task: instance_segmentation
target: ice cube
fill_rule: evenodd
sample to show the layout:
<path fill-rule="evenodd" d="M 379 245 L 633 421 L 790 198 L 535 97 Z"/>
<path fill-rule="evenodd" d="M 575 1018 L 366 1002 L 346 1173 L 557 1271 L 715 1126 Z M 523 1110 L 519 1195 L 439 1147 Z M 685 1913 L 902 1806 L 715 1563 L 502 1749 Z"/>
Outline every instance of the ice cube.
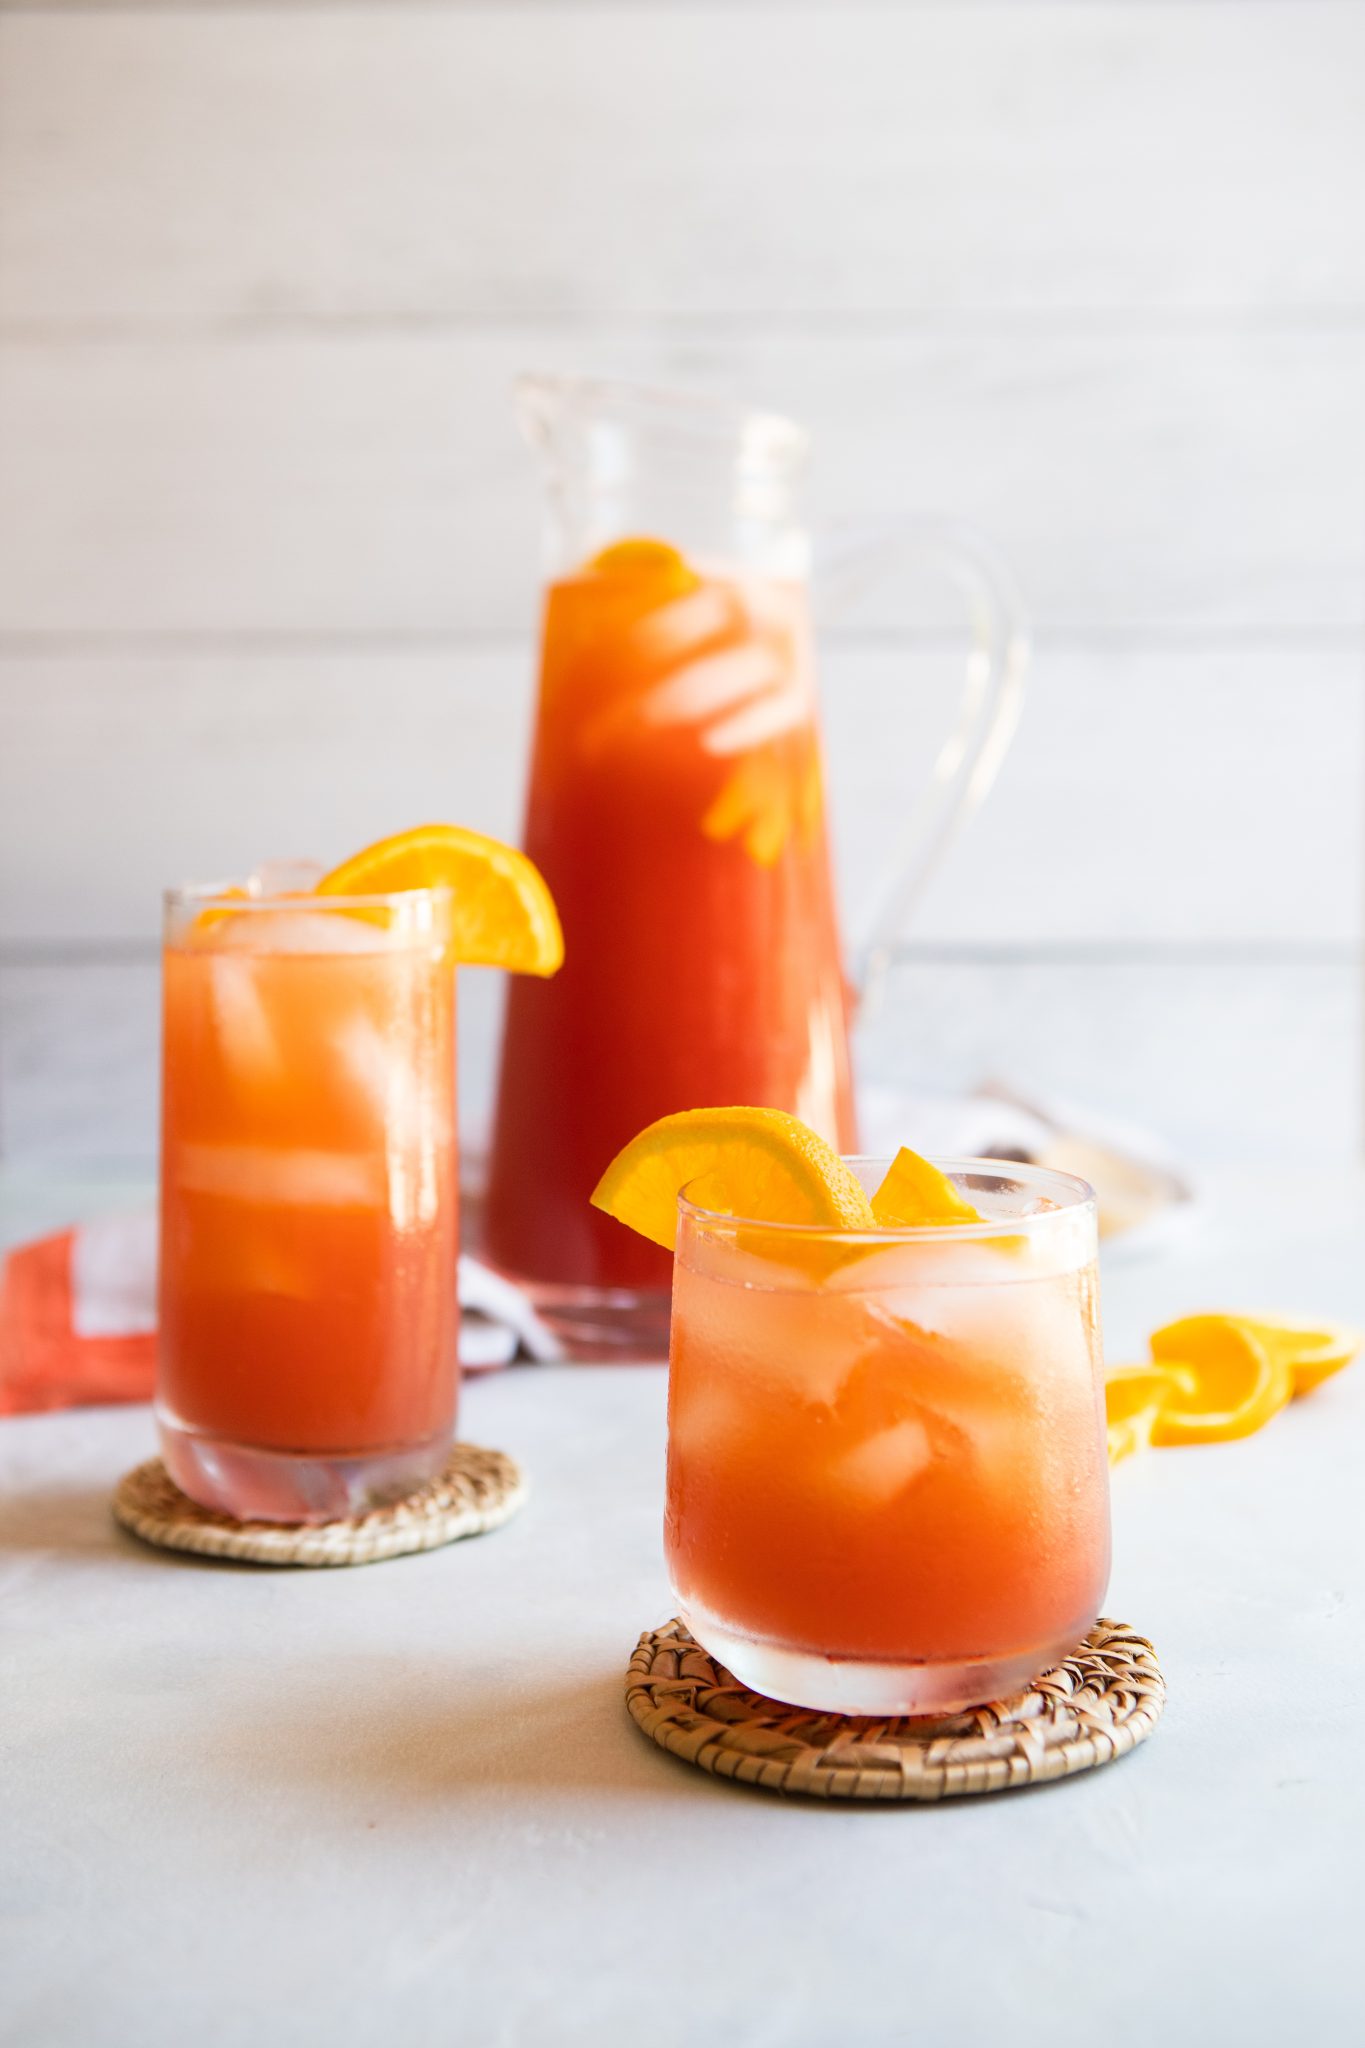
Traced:
<path fill-rule="evenodd" d="M 741 1449 L 752 1437 L 760 1419 L 756 1417 L 753 1401 L 742 1382 L 737 1383 L 731 1378 L 692 1372 L 683 1383 L 675 1385 L 669 1411 L 669 1454 L 685 1460 L 717 1459 L 729 1449 Z"/>
<path fill-rule="evenodd" d="M 1027 1257 L 1018 1257 L 997 1241 L 956 1238 L 946 1233 L 939 1236 L 900 1240 L 888 1235 L 884 1245 L 869 1237 L 866 1248 L 833 1271 L 827 1283 L 832 1291 L 864 1294 L 870 1299 L 888 1291 L 975 1287 L 984 1292 L 1028 1276 L 1032 1269 Z"/>
<path fill-rule="evenodd" d="M 830 1486 L 843 1497 L 843 1504 L 871 1510 L 886 1506 L 912 1485 L 933 1460 L 934 1450 L 925 1420 L 917 1414 L 891 1423 L 831 1458 L 823 1471 Z"/>
<path fill-rule="evenodd" d="M 932 1462 L 944 1462 L 964 1471 L 977 1466 L 991 1483 L 1010 1489 L 1018 1477 L 1022 1429 L 1025 1443 L 1040 1405 L 1040 1389 L 1013 1373 L 1014 1360 L 957 1345 L 939 1333 L 894 1317 L 880 1306 L 868 1311 L 868 1328 L 876 1333 L 876 1344 L 855 1361 L 833 1405 L 832 1424 L 840 1442 L 853 1447 L 839 1456 L 850 1460 L 851 1486 L 865 1468 L 870 1488 L 880 1483 L 884 1500 L 901 1489 L 892 1484 L 898 1453 L 907 1468 L 907 1480 L 920 1477 Z M 869 1446 L 865 1467 L 860 1458 L 864 1445 Z M 912 1443 L 915 1450 L 912 1472 L 908 1470 Z"/>
<path fill-rule="evenodd" d="M 347 1089 L 361 1093 L 377 1119 L 393 1132 L 406 1133 L 414 1129 L 418 1102 L 418 1085 L 409 1047 L 395 1047 L 369 1016 L 361 1012 L 345 1018 L 331 1036 Z"/>
<path fill-rule="evenodd" d="M 779 638 L 789 646 L 804 624 L 804 592 L 801 586 L 766 577 L 754 577 L 743 581 L 738 587 L 738 594 L 744 613 L 754 630 Z"/>
<path fill-rule="evenodd" d="M 321 863 L 304 859 L 279 859 L 262 863 L 253 870 L 247 881 L 248 892 L 254 897 L 270 897 L 287 896 L 313 892 L 324 871 Z"/>
<path fill-rule="evenodd" d="M 903 1239 L 888 1231 L 881 1243 L 873 1236 L 859 1257 L 848 1260 L 828 1282 L 838 1291 L 874 1293 L 886 1287 L 975 1287 L 984 1289 L 1066 1275 L 1088 1266 L 1094 1254 L 1093 1229 L 1085 1216 L 1056 1210 L 1013 1233 L 1005 1223 L 1000 1235 L 966 1236 L 949 1228 Z"/>
<path fill-rule="evenodd" d="M 342 1153 L 311 1149 L 186 1143 L 174 1148 L 167 1162 L 168 1182 L 173 1186 L 194 1193 L 258 1204 L 318 1208 L 386 1207 L 389 1196 L 384 1157 L 376 1153 Z"/>
<path fill-rule="evenodd" d="M 746 1399 L 792 1407 L 830 1402 L 847 1376 L 852 1361 L 866 1341 L 866 1331 L 845 1303 L 809 1290 L 723 1282 L 697 1273 L 684 1262 L 675 1271 L 673 1316 L 688 1352 L 715 1361 L 707 1369 L 740 1385 Z"/>
<path fill-rule="evenodd" d="M 1010 1363 L 1015 1371 L 1042 1375 L 1058 1363 L 1068 1365 L 1084 1352 L 1088 1341 L 1088 1316 L 1083 1306 L 1081 1276 L 1063 1275 L 1000 1286 L 939 1286 L 885 1290 L 867 1304 L 869 1314 L 887 1324 L 925 1333 L 965 1354 Z"/>
<path fill-rule="evenodd" d="M 804 1240 L 793 1232 L 791 1258 L 782 1258 L 784 1238 L 780 1232 L 755 1233 L 738 1226 L 711 1226 L 688 1237 L 680 1256 L 687 1268 L 721 1284 L 742 1288 L 804 1294 L 813 1291 L 820 1283 L 820 1268 L 800 1258 Z"/>
<path fill-rule="evenodd" d="M 210 1225 L 178 1240 L 173 1255 L 185 1284 L 199 1291 L 235 1296 L 254 1294 L 294 1300 L 312 1299 L 317 1290 L 318 1274 L 294 1241 L 294 1233 L 280 1229 L 280 1220 L 274 1209 L 241 1203 L 227 1226 L 220 1210 Z"/>
<path fill-rule="evenodd" d="M 1079 1275 L 1027 1281 L 1006 1288 L 936 1288 L 886 1293 L 867 1305 L 868 1320 L 905 1349 L 904 1383 L 927 1427 L 936 1456 L 975 1465 L 983 1482 L 1009 1492 L 1055 1455 L 1065 1462 L 1077 1433 L 1092 1426 L 1095 1415 L 1095 1335 Z"/>
<path fill-rule="evenodd" d="M 762 692 L 774 692 L 782 688 L 782 670 L 771 651 L 751 643 L 718 651 L 672 672 L 663 682 L 647 690 L 638 701 L 639 714 L 647 725 L 664 726 L 699 724 L 712 715 L 733 709 Z"/>
<path fill-rule="evenodd" d="M 368 918 L 337 911 L 278 910 L 259 908 L 222 916 L 214 931 L 214 947 L 220 951 L 298 955 L 361 954 L 387 950 L 394 942 L 388 929 Z"/>
<path fill-rule="evenodd" d="M 279 1083 L 285 1076 L 284 1058 L 253 961 L 236 955 L 215 954 L 208 962 L 210 999 L 214 1028 L 222 1061 L 237 1081 L 253 1091 Z"/>
<path fill-rule="evenodd" d="M 723 758 L 746 752 L 807 723 L 813 708 L 801 678 L 790 674 L 779 688 L 754 698 L 704 731 L 702 741 L 703 750 L 714 757 Z"/>
<path fill-rule="evenodd" d="M 710 642 L 732 632 L 742 623 L 742 611 L 730 593 L 718 585 L 708 584 L 649 612 L 632 627 L 627 638 L 643 666 L 658 667 L 683 659 Z"/>

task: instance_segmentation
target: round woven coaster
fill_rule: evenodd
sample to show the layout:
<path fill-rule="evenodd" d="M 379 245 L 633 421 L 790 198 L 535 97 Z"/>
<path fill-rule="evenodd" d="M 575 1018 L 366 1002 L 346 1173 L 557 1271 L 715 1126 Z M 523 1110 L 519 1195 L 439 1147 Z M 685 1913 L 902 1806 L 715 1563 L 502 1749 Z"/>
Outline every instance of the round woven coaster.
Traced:
<path fill-rule="evenodd" d="M 1153 1729 L 1164 1707 L 1165 1682 L 1152 1644 L 1120 1623 L 1101 1618 L 1071 1656 L 1014 1697 L 948 1717 L 879 1720 L 821 1713 L 782 1705 L 750 1691 L 707 1654 L 678 1619 L 642 1635 L 626 1676 L 626 1705 L 637 1724 L 659 1746 L 713 1774 L 787 1792 L 822 1798 L 928 1801 L 1044 1783 L 1108 1763 L 1138 1745 Z"/>
<path fill-rule="evenodd" d="M 439 1547 L 500 1526 L 519 1510 L 528 1492 L 524 1476 L 515 1461 L 500 1451 L 456 1443 L 441 1474 L 409 1497 L 356 1517 L 308 1526 L 239 1521 L 191 1501 L 170 1478 L 160 1457 L 146 1461 L 125 1476 L 113 1496 L 114 1518 L 126 1529 L 151 1545 L 211 1557 L 283 1566 L 340 1566 L 364 1564 Z"/>

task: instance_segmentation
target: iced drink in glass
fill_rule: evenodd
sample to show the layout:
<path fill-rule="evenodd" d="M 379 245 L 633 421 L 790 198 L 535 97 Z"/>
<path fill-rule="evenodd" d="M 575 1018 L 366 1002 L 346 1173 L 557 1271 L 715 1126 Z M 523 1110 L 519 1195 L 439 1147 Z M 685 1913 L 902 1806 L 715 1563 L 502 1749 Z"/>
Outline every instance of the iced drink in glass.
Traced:
<path fill-rule="evenodd" d="M 357 898 L 256 893 L 248 888 L 175 892 L 167 900 L 164 970 L 161 1246 L 157 1420 L 170 1474 L 191 1498 L 242 1518 L 312 1523 L 354 1513 L 409 1493 L 440 1469 L 453 1439 L 458 1385 L 457 1192 L 454 1096 L 454 973 L 448 950 L 450 895 L 436 888 Z"/>
<path fill-rule="evenodd" d="M 982 1221 L 854 1233 L 741 1220 L 681 1198 L 672 1306 L 665 1552 L 681 1615 L 703 1645 L 756 1691 L 806 1707 L 870 1715 L 944 1713 L 1014 1691 L 1071 1651 L 1097 1618 L 1109 1571 L 1109 1505 L 1093 1196 L 1085 1184 L 1062 1174 L 983 1161 L 937 1161 Z M 869 1194 L 881 1183 L 886 1162 L 851 1162 Z"/>

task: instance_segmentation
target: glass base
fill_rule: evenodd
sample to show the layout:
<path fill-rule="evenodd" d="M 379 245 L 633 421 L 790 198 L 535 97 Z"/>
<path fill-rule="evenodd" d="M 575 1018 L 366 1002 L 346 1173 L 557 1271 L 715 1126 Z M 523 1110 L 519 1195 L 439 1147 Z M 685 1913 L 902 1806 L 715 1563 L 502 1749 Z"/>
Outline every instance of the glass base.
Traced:
<path fill-rule="evenodd" d="M 670 1296 L 668 1292 L 558 1285 L 533 1281 L 517 1275 L 503 1274 L 528 1298 L 540 1319 L 548 1326 L 570 1361 L 589 1363 L 660 1363 L 668 1359 Z"/>
<path fill-rule="evenodd" d="M 831 1658 L 761 1642 L 734 1632 L 697 1607 L 679 1602 L 678 1613 L 698 1642 L 742 1683 L 766 1698 L 807 1709 L 864 1717 L 943 1716 L 1014 1695 L 1071 1653 L 1080 1639 L 1079 1635 L 1020 1654 L 937 1663 L 879 1663 Z"/>
<path fill-rule="evenodd" d="M 262 1449 L 201 1434 L 159 1415 L 157 1422 L 163 1460 L 171 1477 L 184 1494 L 202 1506 L 240 1520 L 293 1524 L 318 1524 L 355 1517 L 405 1498 L 441 1473 L 454 1440 L 451 1430 L 421 1443 L 348 1454 L 313 1455 Z"/>

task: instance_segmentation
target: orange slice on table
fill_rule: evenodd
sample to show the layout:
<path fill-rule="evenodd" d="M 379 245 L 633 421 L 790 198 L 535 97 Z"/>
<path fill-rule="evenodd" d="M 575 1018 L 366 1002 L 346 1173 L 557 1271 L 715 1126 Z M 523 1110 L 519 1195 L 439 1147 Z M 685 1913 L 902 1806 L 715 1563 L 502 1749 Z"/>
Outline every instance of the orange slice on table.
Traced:
<path fill-rule="evenodd" d="M 1295 1397 L 1306 1394 L 1351 1363 L 1365 1343 L 1363 1333 L 1343 1325 L 1301 1326 L 1273 1317 L 1240 1317 L 1236 1318 L 1272 1356 L 1280 1356 L 1289 1368 Z"/>
<path fill-rule="evenodd" d="M 695 1181 L 706 1206 L 726 1214 L 766 1222 L 803 1224 L 835 1230 L 876 1230 L 876 1220 L 863 1188 L 835 1150 L 795 1116 L 768 1108 L 738 1107 L 686 1111 L 657 1120 L 633 1139 L 611 1162 L 591 1196 L 594 1205 L 659 1245 L 671 1250 L 675 1244 L 678 1192 Z"/>
<path fill-rule="evenodd" d="M 1173 1383 L 1153 1422 L 1150 1440 L 1156 1446 L 1216 1442 L 1244 1437 L 1257 1431 L 1286 1405 L 1293 1391 L 1293 1377 L 1285 1358 L 1268 1350 L 1242 1321 L 1229 1315 L 1207 1314 L 1184 1318 L 1155 1332 L 1150 1341 L 1154 1361 L 1186 1368 Z"/>
<path fill-rule="evenodd" d="M 1105 1395 L 1109 1463 L 1115 1464 L 1151 1442 L 1156 1419 L 1171 1393 L 1174 1382 L 1188 1397 L 1195 1393 L 1194 1375 L 1182 1367 L 1152 1364 L 1114 1367 L 1106 1374 Z"/>
<path fill-rule="evenodd" d="M 461 826 L 436 823 L 401 832 L 367 847 L 328 873 L 316 887 L 322 895 L 368 895 L 442 886 L 452 892 L 452 954 L 460 964 L 485 965 L 546 977 L 555 973 L 563 961 L 563 940 L 555 903 L 541 874 L 525 854 L 495 839 Z"/>
<path fill-rule="evenodd" d="M 904 1145 L 898 1152 L 870 1203 L 876 1222 L 883 1227 L 911 1227 L 981 1222 L 980 1213 L 960 1195 L 948 1178 L 928 1160 Z"/>

